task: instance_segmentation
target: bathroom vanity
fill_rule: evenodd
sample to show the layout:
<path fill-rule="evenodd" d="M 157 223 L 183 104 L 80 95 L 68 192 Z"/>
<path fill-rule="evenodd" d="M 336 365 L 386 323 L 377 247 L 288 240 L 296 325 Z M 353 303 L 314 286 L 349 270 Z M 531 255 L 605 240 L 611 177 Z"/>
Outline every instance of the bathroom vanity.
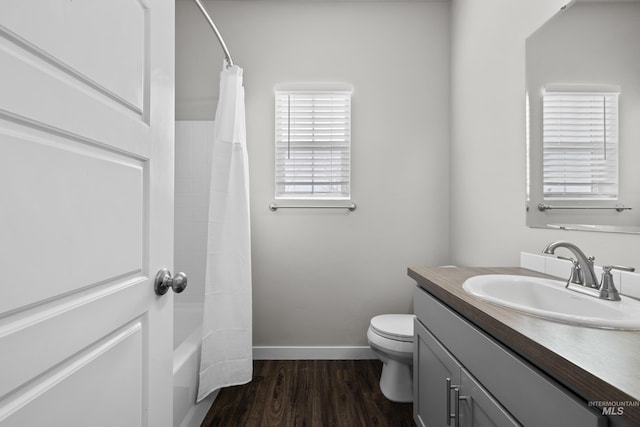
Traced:
<path fill-rule="evenodd" d="M 640 426 L 640 331 L 607 330 L 564 324 L 527 315 L 477 299 L 464 291 L 461 284 L 472 276 L 487 274 L 509 274 L 546 277 L 540 273 L 520 268 L 464 268 L 436 267 L 432 268 L 409 268 L 408 275 L 417 281 L 414 296 L 415 325 L 414 374 L 414 418 L 418 426 L 483 426 L 487 425 L 510 426 Z"/>

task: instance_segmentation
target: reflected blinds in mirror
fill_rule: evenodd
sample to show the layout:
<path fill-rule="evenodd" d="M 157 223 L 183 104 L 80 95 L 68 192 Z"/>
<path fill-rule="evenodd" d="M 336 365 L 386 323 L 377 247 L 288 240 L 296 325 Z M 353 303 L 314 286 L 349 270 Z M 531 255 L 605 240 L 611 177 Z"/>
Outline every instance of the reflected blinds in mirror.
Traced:
<path fill-rule="evenodd" d="M 618 93 L 578 92 L 554 92 L 546 91 L 543 96 L 543 165 L 544 195 L 545 199 L 617 199 L 618 193 Z"/>

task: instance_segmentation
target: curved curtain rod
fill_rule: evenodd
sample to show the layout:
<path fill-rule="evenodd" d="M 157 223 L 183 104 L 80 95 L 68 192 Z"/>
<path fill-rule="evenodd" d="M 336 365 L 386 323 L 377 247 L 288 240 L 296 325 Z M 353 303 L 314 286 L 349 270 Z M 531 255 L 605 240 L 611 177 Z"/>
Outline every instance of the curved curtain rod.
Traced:
<path fill-rule="evenodd" d="M 220 32 L 219 31 L 214 22 L 202 4 L 200 0 L 194 0 L 197 5 L 202 13 L 205 17 L 215 34 L 224 52 L 225 56 L 225 60 L 227 63 L 227 68 L 233 66 L 233 62 L 229 51 Z"/>

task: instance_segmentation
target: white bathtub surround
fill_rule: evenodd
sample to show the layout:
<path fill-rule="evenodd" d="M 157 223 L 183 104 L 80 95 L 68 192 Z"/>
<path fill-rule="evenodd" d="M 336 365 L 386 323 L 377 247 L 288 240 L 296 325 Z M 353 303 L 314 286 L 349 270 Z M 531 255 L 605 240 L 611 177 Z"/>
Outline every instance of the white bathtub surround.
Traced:
<path fill-rule="evenodd" d="M 563 260 L 554 256 L 521 252 L 520 257 L 520 267 L 551 275 L 562 279 L 566 279 L 570 276 L 571 270 L 571 262 L 567 260 Z M 614 278 L 614 283 L 620 294 L 635 298 L 640 298 L 640 274 L 636 272 L 627 272 L 616 270 L 611 271 Z M 602 276 L 602 266 L 595 266 L 594 269 L 598 277 Z"/>
<path fill-rule="evenodd" d="M 183 293 L 174 295 L 174 364 L 173 427 L 190 427 L 199 426 L 218 393 L 214 392 L 200 402 L 196 403 L 198 388 L 202 332 L 202 315 L 204 294 L 208 213 L 212 147 L 215 130 L 215 121 L 176 121 L 176 129 L 175 248 L 174 270 L 189 272 L 189 285 Z"/>
<path fill-rule="evenodd" d="M 202 307 L 205 280 L 209 200 L 209 191 L 211 175 L 211 160 L 213 148 L 211 143 L 215 133 L 215 121 L 177 121 L 175 129 L 176 133 L 175 141 L 176 162 L 175 193 L 174 270 L 187 272 L 189 277 L 189 285 L 183 293 L 174 295 L 175 303 L 197 303 Z"/>
<path fill-rule="evenodd" d="M 242 69 L 236 65 L 221 71 L 220 95 L 216 117 L 216 128 L 213 146 L 209 208 L 207 254 L 199 389 L 197 400 L 202 400 L 211 392 L 225 386 L 243 384 L 252 380 L 252 318 L 251 257 L 248 162 L 246 146 L 244 92 L 242 84 Z"/>
<path fill-rule="evenodd" d="M 198 386 L 202 329 L 202 303 L 176 303 L 174 307 L 174 351 L 173 374 L 174 381 L 173 402 L 173 427 L 191 427 L 200 425 L 217 395 L 217 390 L 198 403 L 196 401 Z"/>

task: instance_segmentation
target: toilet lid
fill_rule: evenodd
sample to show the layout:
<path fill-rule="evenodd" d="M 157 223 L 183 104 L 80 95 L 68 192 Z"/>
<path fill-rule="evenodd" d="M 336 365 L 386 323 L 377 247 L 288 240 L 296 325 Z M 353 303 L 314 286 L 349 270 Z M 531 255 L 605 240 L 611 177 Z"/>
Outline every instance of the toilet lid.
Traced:
<path fill-rule="evenodd" d="M 370 323 L 375 332 L 382 336 L 392 339 L 404 341 L 409 341 L 413 340 L 414 331 L 413 324 L 414 318 L 415 316 L 411 314 L 386 314 L 384 315 L 379 315 L 372 318 Z"/>

